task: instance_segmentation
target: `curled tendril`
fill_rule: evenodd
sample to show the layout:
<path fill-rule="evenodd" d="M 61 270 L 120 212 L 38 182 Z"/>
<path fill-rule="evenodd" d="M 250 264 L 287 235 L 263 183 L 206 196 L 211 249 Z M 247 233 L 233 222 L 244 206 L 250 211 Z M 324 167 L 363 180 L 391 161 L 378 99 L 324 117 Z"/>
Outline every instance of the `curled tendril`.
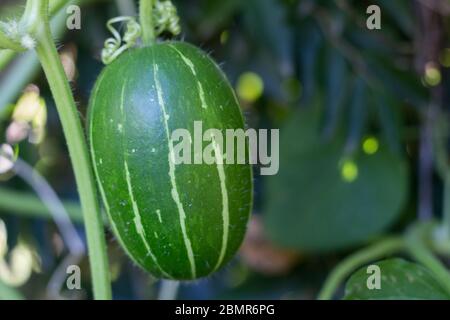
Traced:
<path fill-rule="evenodd" d="M 107 26 L 113 37 L 106 40 L 102 52 L 102 60 L 104 64 L 109 64 L 115 60 L 121 54 L 128 49 L 132 47 L 136 44 L 137 40 L 141 35 L 141 28 L 140 26 L 133 17 L 118 17 L 108 21 Z M 118 31 L 114 27 L 112 24 L 126 22 L 126 29 L 124 34 L 123 39 Z"/>
<path fill-rule="evenodd" d="M 181 33 L 181 28 L 179 23 L 179 19 L 176 8 L 171 1 L 157 1 L 155 5 L 153 17 L 156 28 L 155 32 L 157 36 L 161 35 L 163 32 L 167 31 L 173 34 L 173 35 L 177 35 Z"/>

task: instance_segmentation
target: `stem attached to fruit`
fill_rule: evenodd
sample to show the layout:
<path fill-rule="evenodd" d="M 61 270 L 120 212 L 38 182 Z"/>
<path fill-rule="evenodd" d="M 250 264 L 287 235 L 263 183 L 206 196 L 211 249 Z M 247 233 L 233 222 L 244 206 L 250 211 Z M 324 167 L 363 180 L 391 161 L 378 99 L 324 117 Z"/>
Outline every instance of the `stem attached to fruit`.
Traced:
<path fill-rule="evenodd" d="M 140 22 L 142 29 L 142 38 L 144 45 L 149 46 L 155 43 L 156 40 L 155 31 L 153 20 L 153 12 L 154 0 L 140 0 Z"/>
<path fill-rule="evenodd" d="M 39 19 L 40 23 L 36 27 L 35 34 L 37 42 L 36 51 L 47 78 L 56 104 L 63 128 L 73 166 L 83 212 L 86 230 L 95 299 L 111 299 L 111 292 L 109 270 L 103 226 L 94 179 L 84 134 L 73 96 L 50 31 L 48 9 L 48 0 L 28 0 L 40 3 Z"/>
<path fill-rule="evenodd" d="M 386 256 L 400 251 L 405 248 L 405 243 L 403 237 L 390 237 L 392 238 L 387 238 L 369 247 L 363 249 L 351 255 L 338 264 L 336 268 L 331 273 L 327 279 L 318 296 L 318 300 L 328 300 L 332 299 L 334 294 L 339 286 L 353 271 L 361 266 Z"/>

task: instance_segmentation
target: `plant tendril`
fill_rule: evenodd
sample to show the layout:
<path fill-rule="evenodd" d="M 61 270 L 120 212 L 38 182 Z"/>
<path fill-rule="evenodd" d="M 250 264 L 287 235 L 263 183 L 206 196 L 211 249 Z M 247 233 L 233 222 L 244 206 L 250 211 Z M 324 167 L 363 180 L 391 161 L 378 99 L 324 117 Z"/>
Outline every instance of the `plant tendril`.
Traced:
<path fill-rule="evenodd" d="M 113 38 L 109 38 L 105 41 L 104 48 L 102 51 L 102 59 L 103 63 L 107 65 L 111 63 L 126 50 L 136 45 L 137 40 L 141 35 L 141 27 L 133 17 L 117 17 L 108 21 L 107 27 L 113 36 Z M 122 40 L 121 34 L 114 28 L 113 24 L 122 22 L 126 22 L 126 30 Z"/>
<path fill-rule="evenodd" d="M 156 1 L 155 8 L 153 14 L 156 35 L 158 36 L 162 34 L 163 32 L 167 31 L 174 35 L 180 34 L 181 28 L 179 23 L 179 19 L 176 8 L 171 1 Z"/>

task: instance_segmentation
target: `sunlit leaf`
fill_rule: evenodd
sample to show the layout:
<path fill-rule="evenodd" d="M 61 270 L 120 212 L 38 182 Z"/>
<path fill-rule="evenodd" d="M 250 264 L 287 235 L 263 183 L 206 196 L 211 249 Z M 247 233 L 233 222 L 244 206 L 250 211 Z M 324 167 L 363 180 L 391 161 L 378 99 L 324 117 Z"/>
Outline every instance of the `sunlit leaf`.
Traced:
<path fill-rule="evenodd" d="M 450 296 L 442 287 L 429 270 L 418 264 L 395 258 L 371 264 L 377 267 L 377 271 L 368 272 L 367 267 L 363 267 L 353 274 L 347 283 L 345 293 L 345 299 L 350 300 L 426 300 L 430 299 L 435 300 L 449 300 Z M 374 286 L 375 277 L 379 275 L 374 273 L 379 271 L 380 276 L 379 287 Z"/>

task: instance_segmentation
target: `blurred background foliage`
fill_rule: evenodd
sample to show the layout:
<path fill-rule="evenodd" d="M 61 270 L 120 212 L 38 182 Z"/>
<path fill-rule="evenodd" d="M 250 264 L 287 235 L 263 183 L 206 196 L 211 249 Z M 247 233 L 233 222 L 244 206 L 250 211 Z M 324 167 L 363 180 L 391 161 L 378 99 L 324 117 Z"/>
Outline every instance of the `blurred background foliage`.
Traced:
<path fill-rule="evenodd" d="M 314 299 L 327 274 L 346 255 L 387 233 L 401 232 L 416 219 L 425 220 L 442 214 L 443 174 L 438 161 L 448 163 L 448 134 L 450 45 L 450 2 L 446 0 L 226 0 L 175 0 L 183 28 L 181 39 L 199 45 L 219 63 L 236 89 L 249 128 L 280 129 L 280 172 L 274 176 L 259 176 L 255 170 L 255 199 L 254 210 L 247 237 L 238 256 L 229 266 L 206 280 L 181 285 L 177 297 L 193 299 L 233 298 L 240 299 Z M 0 57 L 0 130 L 4 133 L 2 142 L 18 142 L 15 152 L 43 176 L 56 191 L 76 225 L 76 231 L 85 241 L 76 189 L 68 155 L 53 100 L 35 57 L 27 53 L 10 61 L 13 56 L 4 51 Z M 0 268 L 0 297 L 52 298 L 61 296 L 80 299 L 90 298 L 90 278 L 85 255 L 80 261 L 83 291 L 51 291 L 58 268 L 67 253 L 62 237 L 45 206 L 22 180 L 9 171 L 8 162 L 3 160 L 0 191 L 0 223 L 0 257 L 4 266 Z M 52 22 L 60 53 L 83 119 L 94 81 L 101 70 L 100 51 L 108 34 L 105 26 L 107 19 L 120 15 L 135 15 L 137 3 L 127 0 L 83 0 L 81 30 L 65 30 L 65 11 L 55 16 Z M 132 265 L 112 236 L 108 234 L 114 297 L 125 299 L 145 299 L 157 297 L 160 284 Z M 366 8 L 372 4 L 379 5 L 382 13 L 381 30 L 368 30 Z M 1 18 L 20 15 L 20 1 L 1 1 Z M 406 261 L 398 260 L 390 267 L 396 271 Z"/>

